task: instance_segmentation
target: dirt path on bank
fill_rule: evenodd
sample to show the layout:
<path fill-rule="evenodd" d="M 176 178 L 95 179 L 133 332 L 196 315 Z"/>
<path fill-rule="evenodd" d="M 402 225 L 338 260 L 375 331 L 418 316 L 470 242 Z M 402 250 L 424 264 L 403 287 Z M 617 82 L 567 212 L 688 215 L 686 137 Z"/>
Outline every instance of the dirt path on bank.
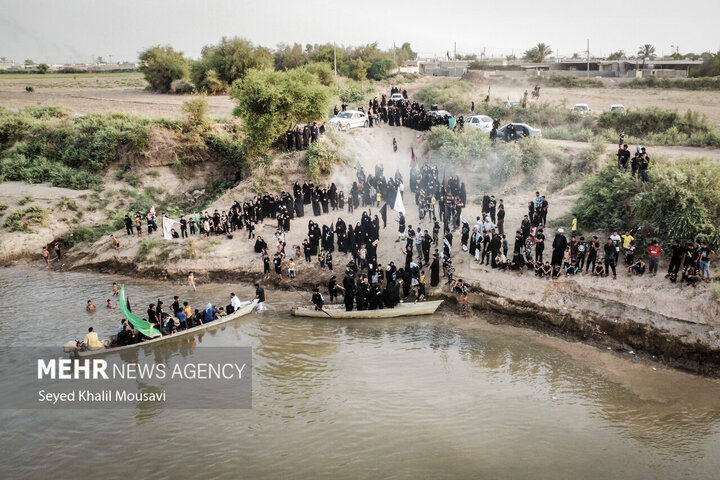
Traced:
<path fill-rule="evenodd" d="M 660 155 L 672 160 L 683 158 L 705 158 L 716 161 L 720 161 L 720 149 L 706 148 L 683 146 L 646 146 L 647 150 L 651 156 Z M 587 148 L 592 144 L 578 141 L 548 139 L 544 138 L 543 141 L 558 148 L 577 151 Z M 609 154 L 616 155 L 618 147 L 617 144 L 607 144 L 606 151 Z M 635 145 L 631 145 L 630 148 L 633 152 Z"/>

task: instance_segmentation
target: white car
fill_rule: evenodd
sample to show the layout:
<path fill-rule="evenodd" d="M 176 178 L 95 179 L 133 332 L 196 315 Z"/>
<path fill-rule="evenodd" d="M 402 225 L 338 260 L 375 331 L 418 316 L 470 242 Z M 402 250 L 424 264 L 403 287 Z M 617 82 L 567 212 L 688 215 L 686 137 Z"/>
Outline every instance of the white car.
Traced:
<path fill-rule="evenodd" d="M 474 128 L 479 129 L 486 133 L 490 133 L 492 129 L 493 120 L 491 117 L 484 115 L 474 115 L 469 117 L 465 121 L 465 125 Z"/>
<path fill-rule="evenodd" d="M 572 113 L 578 114 L 584 116 L 590 114 L 590 109 L 588 105 L 586 104 L 575 104 L 572 109 Z"/>
<path fill-rule="evenodd" d="M 625 107 L 621 104 L 614 104 L 610 106 L 609 112 L 612 113 L 624 114 L 627 113 Z"/>
<path fill-rule="evenodd" d="M 346 110 L 348 111 L 341 112 L 336 116 L 327 121 L 331 126 L 336 128 L 341 127 L 346 128 L 367 127 L 369 123 L 367 116 L 364 112 L 352 110 Z"/>
<path fill-rule="evenodd" d="M 428 114 L 443 117 L 445 116 L 449 117 L 453 117 L 453 115 L 449 112 L 445 110 L 431 110 L 427 112 Z"/>
<path fill-rule="evenodd" d="M 395 93 L 391 95 L 389 100 L 392 101 L 396 102 L 404 100 L 404 98 L 402 94 L 400 93 Z"/>

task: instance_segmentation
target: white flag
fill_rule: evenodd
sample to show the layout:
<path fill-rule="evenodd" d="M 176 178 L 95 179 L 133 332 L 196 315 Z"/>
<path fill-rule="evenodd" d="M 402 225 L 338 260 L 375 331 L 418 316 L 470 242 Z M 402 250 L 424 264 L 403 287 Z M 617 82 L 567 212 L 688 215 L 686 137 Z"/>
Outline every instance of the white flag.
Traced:
<path fill-rule="evenodd" d="M 405 210 L 401 194 L 402 193 L 398 190 L 395 201 L 393 209 L 396 211 L 405 215 Z"/>
<path fill-rule="evenodd" d="M 163 216 L 162 221 L 163 235 L 164 239 L 169 240 L 173 239 L 171 231 L 173 228 L 178 234 L 179 232 L 180 223 L 167 217 Z"/>

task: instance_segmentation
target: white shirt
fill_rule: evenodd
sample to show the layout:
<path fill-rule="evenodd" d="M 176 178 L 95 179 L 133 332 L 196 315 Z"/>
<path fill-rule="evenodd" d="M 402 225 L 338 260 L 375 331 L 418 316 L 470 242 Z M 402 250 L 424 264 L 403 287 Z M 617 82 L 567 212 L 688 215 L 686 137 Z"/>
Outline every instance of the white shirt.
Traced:
<path fill-rule="evenodd" d="M 240 308 L 241 304 L 241 303 L 238 297 L 237 296 L 233 296 L 231 300 L 231 305 L 236 309 Z"/>

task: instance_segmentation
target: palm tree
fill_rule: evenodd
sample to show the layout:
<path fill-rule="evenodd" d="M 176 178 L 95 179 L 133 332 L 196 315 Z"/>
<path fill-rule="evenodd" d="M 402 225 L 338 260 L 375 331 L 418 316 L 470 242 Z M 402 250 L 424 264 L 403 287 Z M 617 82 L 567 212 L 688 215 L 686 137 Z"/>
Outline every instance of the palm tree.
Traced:
<path fill-rule="evenodd" d="M 552 52 L 549 46 L 543 43 L 540 43 L 525 52 L 524 53 L 523 59 L 536 63 L 542 63 Z"/>
<path fill-rule="evenodd" d="M 536 47 L 537 51 L 537 62 L 540 63 L 544 62 L 546 58 L 547 57 L 553 53 L 551 49 L 550 50 L 550 46 L 543 43 L 538 43 Z"/>
<path fill-rule="evenodd" d="M 655 59 L 655 47 L 650 44 L 643 44 L 639 49 L 637 53 L 638 57 L 642 58 L 642 67 L 644 70 L 646 63 L 646 59 Z"/>

